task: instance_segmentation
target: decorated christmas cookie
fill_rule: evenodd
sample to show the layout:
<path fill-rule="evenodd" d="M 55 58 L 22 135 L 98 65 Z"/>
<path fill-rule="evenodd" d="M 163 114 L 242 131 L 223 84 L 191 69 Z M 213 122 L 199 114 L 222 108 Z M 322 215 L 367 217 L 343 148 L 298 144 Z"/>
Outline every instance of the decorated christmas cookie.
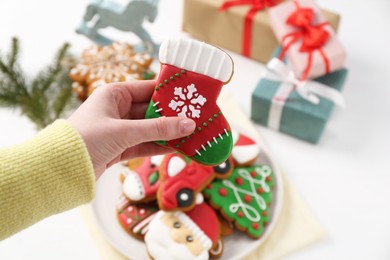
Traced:
<path fill-rule="evenodd" d="M 70 77 L 74 82 L 72 86 L 75 93 L 76 92 L 81 100 L 85 100 L 95 89 L 108 83 L 115 82 L 146 79 L 154 78 L 154 73 L 148 69 L 153 60 L 149 54 L 139 53 L 135 52 L 130 44 L 116 42 L 107 46 L 93 46 L 87 49 L 82 53 L 81 62 L 74 67 L 70 72 Z"/>
<path fill-rule="evenodd" d="M 171 212 L 159 211 L 149 225 L 149 229 L 145 237 L 145 241 L 148 252 L 152 259 L 159 260 L 165 260 L 170 259 L 174 260 L 191 259 L 203 260 L 209 258 L 209 250 L 216 244 L 219 239 L 220 233 L 220 229 L 218 219 L 214 210 L 205 203 L 197 204 L 191 211 L 185 213 L 180 211 Z"/>
<path fill-rule="evenodd" d="M 179 39 L 177 40 L 165 40 L 160 47 L 159 56 L 161 64 L 161 69 L 152 98 L 146 113 L 146 118 L 156 118 L 164 116 L 178 116 L 193 119 L 196 123 L 196 129 L 192 134 L 184 138 L 166 141 L 160 141 L 159 143 L 173 148 L 201 164 L 210 165 L 217 165 L 224 162 L 230 154 L 232 149 L 232 140 L 231 129 L 222 112 L 215 102 L 222 88 L 230 79 L 233 73 L 233 62 L 228 54 L 217 48 L 202 42 L 188 39 Z"/>
<path fill-rule="evenodd" d="M 132 204 L 130 200 L 128 200 L 126 196 L 122 195 L 119 199 L 116 210 L 117 210 L 117 217 L 120 224 L 122 228 L 132 236 L 138 239 L 143 240 L 144 236 L 148 230 L 148 226 L 150 222 L 154 217 L 158 209 L 157 205 L 153 203 L 136 205 Z"/>
<path fill-rule="evenodd" d="M 145 202 L 150 201 L 156 198 L 157 194 L 157 190 L 160 184 L 159 168 L 165 155 L 156 155 L 158 156 L 147 157 L 143 158 L 141 162 L 137 161 L 134 164 L 132 160 L 127 163 L 130 165 L 138 165 L 134 167 L 130 167 L 124 174 L 124 177 L 122 177 L 122 184 L 123 192 L 130 201 L 134 203 Z M 136 168 L 133 170 L 129 169 L 131 168 Z"/>
<path fill-rule="evenodd" d="M 257 238 L 261 236 L 264 230 L 264 226 L 270 219 L 270 213 L 269 206 L 272 200 L 272 191 L 274 184 L 274 177 L 271 168 L 266 165 L 258 165 L 247 167 L 236 167 L 228 179 L 220 180 L 214 180 L 204 191 L 205 196 L 209 199 L 210 204 L 221 212 L 226 219 L 232 221 L 238 230 L 245 231 L 251 238 Z"/>
<path fill-rule="evenodd" d="M 227 178 L 233 172 L 233 161 L 230 156 L 227 161 L 217 166 L 208 166 L 200 164 L 179 153 L 175 153 L 166 156 L 163 161 L 160 170 L 160 177 L 161 179 L 157 197 L 160 209 L 167 211 L 172 211 L 177 210 L 188 211 L 195 205 L 197 196 L 215 177 L 220 178 Z"/>
<path fill-rule="evenodd" d="M 233 129 L 232 133 L 233 135 L 233 140 L 234 144 L 232 152 L 232 156 L 234 160 L 236 166 L 248 166 L 255 162 L 259 155 L 260 151 L 260 147 L 254 140 L 247 136 Z"/>

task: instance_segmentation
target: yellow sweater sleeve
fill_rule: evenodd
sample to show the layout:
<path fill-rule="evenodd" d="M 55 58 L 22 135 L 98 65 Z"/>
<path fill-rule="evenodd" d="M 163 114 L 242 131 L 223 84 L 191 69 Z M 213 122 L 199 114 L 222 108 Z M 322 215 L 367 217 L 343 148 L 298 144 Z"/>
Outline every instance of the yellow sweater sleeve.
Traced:
<path fill-rule="evenodd" d="M 95 188 L 95 178 L 91 161 L 85 145 L 81 137 L 71 125 L 65 120 L 58 120 L 39 133 L 35 137 L 24 143 L 0 150 L 0 241 L 5 238 L 49 216 L 91 201 L 94 196 Z"/>

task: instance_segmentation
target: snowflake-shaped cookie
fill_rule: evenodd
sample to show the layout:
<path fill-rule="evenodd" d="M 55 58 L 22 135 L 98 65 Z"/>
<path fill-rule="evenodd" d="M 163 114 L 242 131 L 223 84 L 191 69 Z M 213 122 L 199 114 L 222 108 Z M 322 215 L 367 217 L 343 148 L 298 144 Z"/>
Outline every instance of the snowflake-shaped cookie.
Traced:
<path fill-rule="evenodd" d="M 207 99 L 200 94 L 199 94 L 197 89 L 194 84 L 189 84 L 186 88 L 176 87 L 174 89 L 174 99 L 170 100 L 169 107 L 178 113 L 178 116 L 182 117 L 199 118 L 201 111 L 201 107 L 206 103 Z"/>
<path fill-rule="evenodd" d="M 70 78 L 74 80 L 73 87 L 74 91 L 79 95 L 80 99 L 84 100 L 89 95 L 98 87 L 102 86 L 108 83 L 115 82 L 148 79 L 154 78 L 154 73 L 148 69 L 153 60 L 149 54 L 145 53 L 137 53 L 130 44 L 116 42 L 107 46 L 93 46 L 83 51 L 80 63 L 75 66 L 70 72 Z"/>

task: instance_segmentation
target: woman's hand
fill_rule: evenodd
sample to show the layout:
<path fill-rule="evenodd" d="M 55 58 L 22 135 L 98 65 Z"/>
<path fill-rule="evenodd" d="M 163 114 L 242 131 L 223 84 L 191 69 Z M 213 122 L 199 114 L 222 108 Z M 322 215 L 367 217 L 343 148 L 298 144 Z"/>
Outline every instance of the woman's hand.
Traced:
<path fill-rule="evenodd" d="M 191 134 L 195 128 L 195 122 L 191 119 L 176 117 L 164 117 L 153 119 L 144 119 L 145 113 L 148 106 L 155 87 L 155 81 L 132 81 L 134 82 L 113 83 L 96 89 L 90 97 L 72 114 L 68 120 L 77 131 L 79 132 L 85 143 L 89 152 L 93 165 L 95 171 L 96 179 L 110 166 L 122 160 L 126 160 L 135 157 L 148 156 L 173 152 L 170 148 L 160 146 L 153 142 L 157 140 L 169 140 L 179 138 Z"/>

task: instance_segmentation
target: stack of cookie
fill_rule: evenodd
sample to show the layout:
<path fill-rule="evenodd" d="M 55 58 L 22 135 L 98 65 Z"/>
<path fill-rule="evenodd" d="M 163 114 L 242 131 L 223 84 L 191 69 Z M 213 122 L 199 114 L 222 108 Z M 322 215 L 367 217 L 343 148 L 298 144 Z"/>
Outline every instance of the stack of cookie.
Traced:
<path fill-rule="evenodd" d="M 205 259 L 219 257 L 223 254 L 223 238 L 232 234 L 235 230 L 257 240 L 263 233 L 264 227 L 270 220 L 270 206 L 275 179 L 271 168 L 263 164 L 256 164 L 260 153 L 260 148 L 254 140 L 247 136 L 232 129 L 233 147 L 232 152 L 226 161 L 216 166 L 210 166 L 199 163 L 180 153 L 174 153 L 133 160 L 127 163 L 126 171 L 121 174 L 120 180 L 123 192 L 117 205 L 117 213 L 119 224 L 130 235 L 138 239 L 144 240 L 149 254 L 153 259 Z"/>
<path fill-rule="evenodd" d="M 74 81 L 72 85 L 74 91 L 82 102 L 97 88 L 111 82 L 118 82 L 136 80 L 154 79 L 155 73 L 149 68 L 153 60 L 149 53 L 139 53 L 135 51 L 132 45 L 125 43 L 115 42 L 107 46 L 101 46 L 95 45 L 83 51 L 80 63 L 75 66 L 70 72 L 69 77 Z"/>

